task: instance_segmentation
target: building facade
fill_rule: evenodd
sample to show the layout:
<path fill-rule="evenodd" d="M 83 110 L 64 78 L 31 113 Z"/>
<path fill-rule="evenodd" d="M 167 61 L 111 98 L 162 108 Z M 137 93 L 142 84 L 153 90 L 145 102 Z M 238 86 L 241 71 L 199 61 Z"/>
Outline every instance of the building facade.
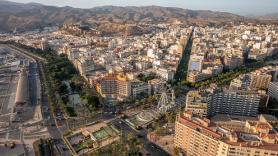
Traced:
<path fill-rule="evenodd" d="M 187 94 L 186 98 L 186 102 L 185 111 L 190 111 L 194 113 L 192 114 L 197 114 L 198 116 L 205 117 L 207 116 L 207 112 L 208 106 L 207 98 L 206 96 L 202 96 L 198 91 L 189 91 Z"/>
<path fill-rule="evenodd" d="M 99 94 L 104 97 L 114 97 L 119 99 L 131 96 L 131 82 L 123 75 L 108 74 L 108 75 L 103 78 L 96 83 L 96 89 Z"/>
<path fill-rule="evenodd" d="M 174 147 L 178 148 L 183 150 L 187 156 L 238 156 L 242 155 L 247 156 L 274 156 L 278 155 L 278 149 L 277 138 L 270 137 L 274 134 L 269 134 L 264 133 L 263 135 L 268 136 L 273 139 L 263 139 L 261 134 L 253 134 L 241 132 L 233 132 L 217 126 L 209 121 L 211 120 L 203 118 L 204 119 L 198 118 L 193 116 L 191 112 L 184 112 L 186 113 L 179 114 L 176 119 L 175 128 Z M 277 132 L 275 134 L 277 137 Z"/>
<path fill-rule="evenodd" d="M 278 102 L 278 82 L 271 82 L 269 85 L 268 91 L 268 95 L 273 98 L 277 100 Z"/>
<path fill-rule="evenodd" d="M 267 89 L 270 82 L 271 82 L 272 77 L 273 76 L 268 74 L 264 74 L 262 75 L 252 75 L 251 79 L 250 88 L 251 89 Z"/>
<path fill-rule="evenodd" d="M 132 82 L 131 86 L 132 96 L 134 98 L 142 98 L 148 96 L 152 95 L 151 94 L 151 87 L 148 83 L 139 81 L 134 81 L 136 82 Z"/>
<path fill-rule="evenodd" d="M 258 94 L 245 91 L 221 91 L 223 92 L 218 92 L 214 93 L 209 97 L 208 102 L 209 100 L 208 107 L 208 114 L 209 116 L 213 116 L 217 114 L 241 115 L 246 116 L 256 116 L 258 111 L 260 101 L 261 97 Z"/>
<path fill-rule="evenodd" d="M 241 75 L 238 77 L 232 80 L 230 84 L 230 89 L 233 90 L 248 90 L 251 82 L 251 75 L 247 74 L 242 74 L 244 75 Z"/>

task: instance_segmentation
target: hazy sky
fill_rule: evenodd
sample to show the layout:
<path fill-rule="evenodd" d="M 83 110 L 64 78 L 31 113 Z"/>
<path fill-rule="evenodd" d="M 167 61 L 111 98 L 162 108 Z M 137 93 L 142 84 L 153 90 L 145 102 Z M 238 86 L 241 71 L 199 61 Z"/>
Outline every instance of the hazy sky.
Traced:
<path fill-rule="evenodd" d="M 97 6 L 109 5 L 124 6 L 137 6 L 156 5 L 163 6 L 178 7 L 197 10 L 205 10 L 224 11 L 229 12 L 246 15 L 253 14 L 257 15 L 260 14 L 266 14 L 276 12 L 278 12 L 278 0 L 11 0 L 11 1 L 27 3 L 25 2 L 33 2 L 45 4 L 49 5 L 64 6 L 69 6 L 81 8 L 91 8 Z"/>

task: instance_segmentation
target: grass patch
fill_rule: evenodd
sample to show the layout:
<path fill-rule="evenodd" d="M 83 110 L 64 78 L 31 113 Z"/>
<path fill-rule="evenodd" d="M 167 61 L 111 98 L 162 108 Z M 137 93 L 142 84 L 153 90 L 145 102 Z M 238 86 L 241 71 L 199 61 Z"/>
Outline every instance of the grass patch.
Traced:
<path fill-rule="evenodd" d="M 110 135 L 103 129 L 101 129 L 95 132 L 93 132 L 93 136 L 98 140 L 102 140 L 108 138 Z"/>

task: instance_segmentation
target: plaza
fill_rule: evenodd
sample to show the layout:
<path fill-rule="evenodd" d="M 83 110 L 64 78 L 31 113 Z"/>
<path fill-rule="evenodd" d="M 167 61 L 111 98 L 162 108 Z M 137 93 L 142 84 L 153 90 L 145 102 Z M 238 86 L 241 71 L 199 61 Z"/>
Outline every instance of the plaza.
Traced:
<path fill-rule="evenodd" d="M 158 113 L 153 110 L 144 110 L 129 117 L 124 120 L 127 124 L 133 128 L 138 129 L 139 129 L 145 126 L 150 123 L 157 118 L 158 118 L 159 114 L 160 113 Z"/>
<path fill-rule="evenodd" d="M 118 130 L 112 125 L 101 122 L 102 123 L 97 123 L 93 125 L 83 128 L 77 130 L 68 135 L 64 136 L 65 141 L 66 139 L 67 144 L 70 148 L 73 155 L 79 155 L 96 150 L 112 143 L 118 140 L 119 138 L 119 130 Z"/>

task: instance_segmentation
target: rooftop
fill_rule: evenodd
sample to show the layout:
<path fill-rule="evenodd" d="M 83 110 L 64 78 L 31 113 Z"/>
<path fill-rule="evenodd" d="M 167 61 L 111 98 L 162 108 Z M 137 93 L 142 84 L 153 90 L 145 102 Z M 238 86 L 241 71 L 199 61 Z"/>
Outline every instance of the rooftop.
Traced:
<path fill-rule="evenodd" d="M 231 145 L 248 147 L 253 148 L 257 148 L 271 150 L 278 151 L 278 144 L 267 142 L 263 139 L 262 135 L 247 133 L 231 131 L 221 127 L 215 125 L 213 121 L 213 120 L 228 121 L 234 120 L 230 116 L 226 115 L 219 115 L 212 119 L 211 121 L 205 118 L 201 118 L 193 116 L 194 115 L 190 112 L 185 112 L 185 113 L 178 115 L 177 118 L 176 122 L 180 123 L 205 135 L 217 140 L 220 140 L 226 143 Z M 233 116 L 235 120 L 242 121 L 250 120 L 253 121 L 258 121 L 258 118 L 254 117 L 248 117 L 246 118 L 237 116 Z M 278 139 L 278 135 L 276 131 L 272 131 L 268 134 L 265 134 L 264 138 L 265 137 L 276 140 Z M 259 121 L 257 126 L 264 128 L 266 125 L 268 129 L 269 128 L 269 124 L 260 122 Z"/>

